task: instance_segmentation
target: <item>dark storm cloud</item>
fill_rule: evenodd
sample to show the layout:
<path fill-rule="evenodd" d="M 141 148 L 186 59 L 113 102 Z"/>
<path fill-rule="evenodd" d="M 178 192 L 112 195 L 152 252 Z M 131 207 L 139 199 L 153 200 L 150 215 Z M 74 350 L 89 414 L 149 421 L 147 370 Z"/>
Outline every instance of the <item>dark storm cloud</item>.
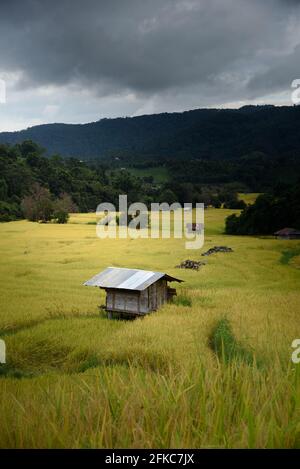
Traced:
<path fill-rule="evenodd" d="M 291 85 L 291 82 L 295 79 L 300 78 L 300 45 L 297 45 L 291 52 L 277 58 L 266 71 L 258 74 L 253 78 L 250 81 L 248 85 L 248 91 L 254 95 L 278 92 Z"/>
<path fill-rule="evenodd" d="M 215 99 L 238 98 L 266 93 L 269 89 L 266 81 L 272 82 L 272 90 L 287 86 L 297 71 L 295 60 L 299 63 L 299 50 L 296 46 L 300 40 L 297 24 L 299 17 L 299 2 L 294 1 L 270 0 L 114 0 L 54 0 L 50 2 L 35 0 L 2 0 L 0 4 L 0 72 L 19 72 L 21 76 L 19 87 L 37 87 L 43 85 L 65 85 L 73 83 L 85 88 L 93 89 L 99 96 L 121 93 L 125 90 L 148 96 L 161 93 L 188 90 L 198 98 L 198 93 L 209 94 Z"/>

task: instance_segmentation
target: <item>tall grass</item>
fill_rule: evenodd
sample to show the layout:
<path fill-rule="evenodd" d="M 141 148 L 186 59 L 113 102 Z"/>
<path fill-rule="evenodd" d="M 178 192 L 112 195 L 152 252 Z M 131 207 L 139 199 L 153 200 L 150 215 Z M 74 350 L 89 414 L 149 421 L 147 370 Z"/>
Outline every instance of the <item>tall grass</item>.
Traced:
<path fill-rule="evenodd" d="M 300 255 L 300 248 L 298 247 L 294 247 L 296 248 L 289 248 L 283 251 L 280 260 L 281 264 L 285 265 L 289 264 L 291 260 L 295 257 Z"/>
<path fill-rule="evenodd" d="M 0 225 L 0 336 L 6 341 L 7 365 L 0 365 L 1 424 L 0 447 L 85 447 L 162 447 L 300 447 L 300 366 L 291 363 L 291 341 L 300 336 L 300 271 L 291 265 L 281 265 L 280 253 L 291 248 L 289 243 L 281 240 L 223 236 L 224 218 L 230 210 L 206 210 L 206 249 L 214 245 L 228 245 L 234 248 L 233 254 L 209 258 L 203 271 L 180 270 L 180 276 L 186 283 L 177 287 L 178 296 L 173 304 L 166 305 L 157 312 L 137 321 L 111 321 L 99 314 L 98 305 L 104 304 L 104 291 L 82 286 L 83 282 L 107 266 L 116 265 L 163 271 L 177 277 L 179 273 L 174 266 L 187 257 L 183 239 L 98 240 L 95 235 L 95 226 L 86 224 L 95 220 L 94 214 L 75 214 L 68 225 L 43 225 L 20 221 Z M 295 241 L 293 249 L 300 249 L 300 243 Z M 192 257 L 200 258 L 200 252 L 195 252 Z"/>
<path fill-rule="evenodd" d="M 209 344 L 212 349 L 220 359 L 227 363 L 228 363 L 234 360 L 241 360 L 250 365 L 253 365 L 254 359 L 252 351 L 237 340 L 233 334 L 232 329 L 230 323 L 227 318 L 221 318 L 214 327 L 209 338 Z"/>
<path fill-rule="evenodd" d="M 254 367 L 241 366 L 240 362 L 234 360 L 225 368 L 218 363 L 209 368 L 199 361 L 191 368 L 167 376 L 130 366 L 99 367 L 82 375 L 54 377 L 48 376 L 32 380 L 5 380 L 5 397 L 1 412 L 6 416 L 1 429 L 1 446 L 22 448 L 59 447 L 132 447 L 136 448 L 225 447 L 299 447 L 299 369 L 289 369 L 285 376 L 278 374 L 277 368 L 270 371 L 268 378 Z"/>
<path fill-rule="evenodd" d="M 192 306 L 192 301 L 191 297 L 186 289 L 182 289 L 180 293 L 173 298 L 173 303 L 177 305 L 188 306 L 188 307 Z"/>

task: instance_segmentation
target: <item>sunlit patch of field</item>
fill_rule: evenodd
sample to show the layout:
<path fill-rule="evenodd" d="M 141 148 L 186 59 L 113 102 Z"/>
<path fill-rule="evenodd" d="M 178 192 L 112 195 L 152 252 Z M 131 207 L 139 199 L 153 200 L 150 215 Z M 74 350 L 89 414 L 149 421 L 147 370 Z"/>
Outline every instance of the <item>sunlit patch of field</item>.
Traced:
<path fill-rule="evenodd" d="M 295 268 L 296 268 L 300 269 L 300 255 L 295 256 L 292 260 L 291 263 Z"/>
<path fill-rule="evenodd" d="M 70 224 L 89 224 L 96 223 L 99 218 L 96 214 L 96 212 L 93 212 L 89 213 L 74 213 L 70 214 L 69 223 Z"/>
<path fill-rule="evenodd" d="M 300 447 L 300 365 L 291 363 L 292 341 L 300 336 L 300 271 L 292 264 L 298 262 L 297 255 L 286 263 L 280 262 L 284 253 L 300 249 L 300 242 L 223 235 L 224 217 L 234 211 L 208 208 L 205 212 L 205 246 L 199 251 L 187 251 L 182 239 L 97 239 L 95 232 L 95 214 L 73 214 L 68 225 L 40 224 L 23 221 L 1 224 L 0 259 L 0 333 L 7 346 L 7 364 L 0 366 L 1 420 L 0 447 L 281 447 Z M 179 300 L 142 319 L 127 321 L 107 320 L 97 307 L 104 302 L 104 292 L 96 288 L 83 287 L 83 282 L 107 266 L 132 267 L 163 271 L 183 279 L 184 283 L 177 286 Z M 238 354 L 225 361 L 210 345 L 211 334 L 225 317 L 230 325 L 233 343 L 239 344 L 237 350 L 248 350 L 255 362 L 240 359 Z M 203 259 L 207 264 L 197 272 L 175 268 L 183 259 Z M 234 253 L 221 253 L 201 258 L 200 253 L 216 244 L 233 247 Z"/>
<path fill-rule="evenodd" d="M 261 194 L 259 193 L 239 193 L 238 196 L 239 199 L 242 200 L 248 205 L 254 204 L 254 203 L 259 195 Z"/>
<path fill-rule="evenodd" d="M 147 168 L 128 168 L 128 171 L 135 176 L 141 178 L 152 176 L 154 182 L 159 184 L 160 183 L 164 183 L 169 181 L 170 180 L 170 176 L 169 172 L 167 168 L 163 166 L 157 166 L 159 167 Z"/>

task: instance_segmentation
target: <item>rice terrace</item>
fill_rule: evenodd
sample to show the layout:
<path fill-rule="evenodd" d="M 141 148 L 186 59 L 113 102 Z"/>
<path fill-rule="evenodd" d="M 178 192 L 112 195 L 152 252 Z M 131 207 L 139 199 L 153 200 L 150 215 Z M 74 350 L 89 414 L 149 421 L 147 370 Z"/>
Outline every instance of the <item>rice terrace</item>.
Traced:
<path fill-rule="evenodd" d="M 300 1 L 268 0 L 112 0 L 12 0 L 0 2 L 0 459 L 2 465 L 42 466 L 46 463 L 77 467 L 122 465 L 141 468 L 157 464 L 210 469 L 213 463 L 241 468 L 245 463 L 268 465 L 273 456 L 277 465 L 296 467 L 300 440 Z"/>
<path fill-rule="evenodd" d="M 176 277 L 179 271 L 175 267 L 186 255 L 183 240 L 170 239 L 100 240 L 95 237 L 94 214 L 73 214 L 67 224 L 39 224 L 26 221 L 19 221 L 1 224 L 1 339 L 5 340 L 7 351 L 7 363 L 1 366 L 1 421 L 0 446 L 13 448 L 94 447 L 138 448 L 143 447 L 300 447 L 299 415 L 300 383 L 300 367 L 291 362 L 292 340 L 300 334 L 299 308 L 300 300 L 300 271 L 296 263 L 283 261 L 286 253 L 300 248 L 300 241 L 281 241 L 268 237 L 224 236 L 224 218 L 234 211 L 223 209 L 208 209 L 205 214 L 206 237 L 203 251 L 215 245 L 229 245 L 233 253 L 217 253 L 208 257 L 205 264 L 199 271 L 180 269 L 180 276 L 185 282 L 177 286 L 177 299 L 143 318 L 132 321 L 109 320 L 98 308 L 104 301 L 104 290 L 82 287 L 84 281 L 108 265 L 127 266 L 165 272 Z"/>

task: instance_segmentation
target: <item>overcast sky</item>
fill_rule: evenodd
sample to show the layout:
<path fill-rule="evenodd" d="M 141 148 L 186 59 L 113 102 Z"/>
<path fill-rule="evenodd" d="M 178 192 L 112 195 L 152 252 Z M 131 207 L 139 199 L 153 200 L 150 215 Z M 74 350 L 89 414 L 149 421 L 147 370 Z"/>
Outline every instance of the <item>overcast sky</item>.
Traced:
<path fill-rule="evenodd" d="M 300 1 L 292 0 L 50 0 L 0 0 L 0 78 L 6 82 L 6 103 L 0 103 L 0 130 L 16 130 L 43 123 L 54 122 L 80 123 L 94 121 L 104 117 L 129 116 L 153 113 L 179 111 L 203 107 L 238 107 L 250 103 L 291 104 L 291 81 L 300 77 Z"/>

